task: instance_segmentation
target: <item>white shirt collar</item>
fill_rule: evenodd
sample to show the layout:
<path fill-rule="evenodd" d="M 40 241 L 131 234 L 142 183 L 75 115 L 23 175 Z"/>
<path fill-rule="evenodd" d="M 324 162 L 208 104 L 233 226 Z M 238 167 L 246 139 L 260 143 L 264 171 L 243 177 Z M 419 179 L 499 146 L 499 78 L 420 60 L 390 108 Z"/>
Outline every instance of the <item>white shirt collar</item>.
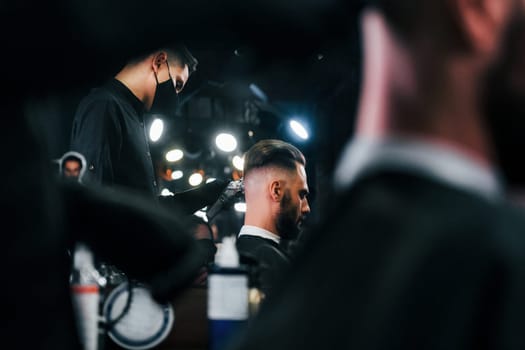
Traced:
<path fill-rule="evenodd" d="M 267 230 L 254 226 L 247 225 L 243 225 L 238 236 L 239 237 L 243 235 L 256 236 L 266 239 L 272 240 L 278 244 L 280 243 L 280 237 L 277 235 Z"/>
<path fill-rule="evenodd" d="M 457 188 L 479 194 L 489 198 L 496 198 L 502 196 L 502 186 L 495 171 L 453 148 L 425 141 L 399 137 L 392 137 L 385 139 L 378 139 L 356 138 L 346 147 L 334 174 L 334 185 L 336 190 L 341 190 L 349 186 L 364 172 L 379 165 L 409 169 L 426 175 Z"/>

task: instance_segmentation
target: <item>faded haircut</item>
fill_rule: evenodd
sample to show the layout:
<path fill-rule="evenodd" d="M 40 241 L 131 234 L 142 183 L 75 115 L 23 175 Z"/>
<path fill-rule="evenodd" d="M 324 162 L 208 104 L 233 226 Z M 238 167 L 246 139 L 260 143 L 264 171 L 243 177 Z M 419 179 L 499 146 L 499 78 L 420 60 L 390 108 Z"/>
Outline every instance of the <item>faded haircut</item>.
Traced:
<path fill-rule="evenodd" d="M 287 170 L 296 170 L 296 162 L 304 166 L 307 164 L 304 155 L 294 146 L 281 140 L 271 139 L 265 139 L 267 140 L 262 140 L 253 145 L 244 155 L 244 178 L 253 170 L 261 168 L 276 167 Z"/>

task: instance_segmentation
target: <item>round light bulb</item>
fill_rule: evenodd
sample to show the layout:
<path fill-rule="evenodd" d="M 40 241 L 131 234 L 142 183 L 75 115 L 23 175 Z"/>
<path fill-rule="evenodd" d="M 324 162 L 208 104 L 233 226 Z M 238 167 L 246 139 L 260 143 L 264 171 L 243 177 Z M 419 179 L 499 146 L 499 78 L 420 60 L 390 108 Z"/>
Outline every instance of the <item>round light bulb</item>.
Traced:
<path fill-rule="evenodd" d="M 199 173 L 194 173 L 189 177 L 188 181 L 191 186 L 197 186 L 201 184 L 203 180 L 203 176 Z"/>
<path fill-rule="evenodd" d="M 152 142 L 155 142 L 159 140 L 163 132 L 164 126 L 164 124 L 162 120 L 158 118 L 156 118 L 152 123 L 150 129 L 149 135 Z"/>
<path fill-rule="evenodd" d="M 225 152 L 231 152 L 237 148 L 237 142 L 236 138 L 232 135 L 227 133 L 222 133 L 218 135 L 217 136 L 215 141 L 217 146 L 217 147 L 221 150 Z"/>
<path fill-rule="evenodd" d="M 291 128 L 297 136 L 304 140 L 308 139 L 309 135 L 307 131 L 303 125 L 297 121 L 295 120 L 291 120 L 290 123 L 289 122 Z"/>
<path fill-rule="evenodd" d="M 237 169 L 241 171 L 243 170 L 244 166 L 244 158 L 237 155 L 233 157 L 232 162 L 233 166 Z"/>
<path fill-rule="evenodd" d="M 174 149 L 169 151 L 166 153 L 166 160 L 170 162 L 175 162 L 180 160 L 184 157 L 184 153 L 182 150 L 178 149 Z"/>
<path fill-rule="evenodd" d="M 181 170 L 177 170 L 172 172 L 171 177 L 172 180 L 176 180 L 181 179 L 184 175 L 182 171 Z"/>

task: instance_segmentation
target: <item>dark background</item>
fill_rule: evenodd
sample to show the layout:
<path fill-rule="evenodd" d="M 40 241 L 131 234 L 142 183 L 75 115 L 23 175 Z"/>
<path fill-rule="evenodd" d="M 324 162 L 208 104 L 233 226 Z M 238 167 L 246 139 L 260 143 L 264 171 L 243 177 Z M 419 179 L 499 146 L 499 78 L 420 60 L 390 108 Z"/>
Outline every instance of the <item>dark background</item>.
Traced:
<path fill-rule="evenodd" d="M 360 48 L 355 6 L 350 2 L 334 0 L 248 1 L 168 1 L 157 3 L 134 0 L 96 0 L 88 2 L 74 0 L 45 2 L 27 1 L 8 2 L 0 4 L 0 31 L 4 48 L 1 67 L 8 96 L 23 96 L 28 115 L 45 138 L 50 160 L 58 158 L 69 149 L 69 137 L 73 115 L 78 102 L 89 90 L 116 74 L 129 57 L 158 47 L 173 40 L 183 40 L 199 61 L 198 67 L 181 96 L 182 105 L 177 117 L 165 121 L 165 130 L 161 140 L 151 146 L 160 179 L 167 168 L 180 169 L 187 175 L 197 169 L 202 169 L 208 177 L 231 178 L 231 156 L 245 151 L 254 143 L 263 138 L 279 138 L 294 144 L 305 153 L 314 212 L 331 179 L 331 174 L 341 148 L 352 132 L 360 74 Z M 214 135 L 223 130 L 232 131 L 239 139 L 238 152 L 228 155 L 218 152 L 213 143 Z M 306 141 L 300 141 L 291 134 L 287 124 L 290 117 L 298 117 L 308 125 L 311 137 Z M 194 155 L 176 164 L 167 164 L 163 159 L 164 153 L 175 145 Z M 190 187 L 185 178 L 177 181 L 161 181 L 162 186 L 175 192 Z M 264 102 L 248 89 L 252 83 L 260 88 L 268 98 Z"/>

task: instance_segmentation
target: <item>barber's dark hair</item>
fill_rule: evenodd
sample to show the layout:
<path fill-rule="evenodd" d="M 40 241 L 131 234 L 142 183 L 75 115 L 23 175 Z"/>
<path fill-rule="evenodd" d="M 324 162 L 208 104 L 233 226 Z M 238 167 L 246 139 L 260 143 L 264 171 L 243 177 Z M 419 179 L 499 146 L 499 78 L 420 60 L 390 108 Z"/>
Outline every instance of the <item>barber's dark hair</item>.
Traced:
<path fill-rule="evenodd" d="M 176 61 L 182 64 L 182 66 L 187 65 L 190 75 L 195 72 L 198 64 L 198 60 L 194 57 L 185 45 L 181 44 L 176 44 L 174 45 L 166 47 L 160 50 L 165 50 L 169 56 L 175 57 Z M 168 56 L 168 61 L 170 59 Z"/>
<path fill-rule="evenodd" d="M 244 155 L 244 170 L 243 175 L 246 176 L 251 171 L 258 168 L 273 166 L 290 170 L 296 170 L 296 161 L 304 166 L 306 166 L 306 161 L 304 155 L 294 146 L 281 140 L 271 139 L 266 139 L 258 142 L 251 147 Z"/>
<path fill-rule="evenodd" d="M 195 72 L 198 64 L 198 60 L 196 59 L 185 45 L 180 43 L 175 43 L 173 44 L 164 46 L 153 51 L 143 53 L 137 57 L 133 58 L 130 63 L 140 62 L 151 54 L 160 51 L 166 51 L 168 54 L 168 61 L 176 62 L 182 65 L 182 66 L 187 65 L 190 76 L 194 72 Z"/>

